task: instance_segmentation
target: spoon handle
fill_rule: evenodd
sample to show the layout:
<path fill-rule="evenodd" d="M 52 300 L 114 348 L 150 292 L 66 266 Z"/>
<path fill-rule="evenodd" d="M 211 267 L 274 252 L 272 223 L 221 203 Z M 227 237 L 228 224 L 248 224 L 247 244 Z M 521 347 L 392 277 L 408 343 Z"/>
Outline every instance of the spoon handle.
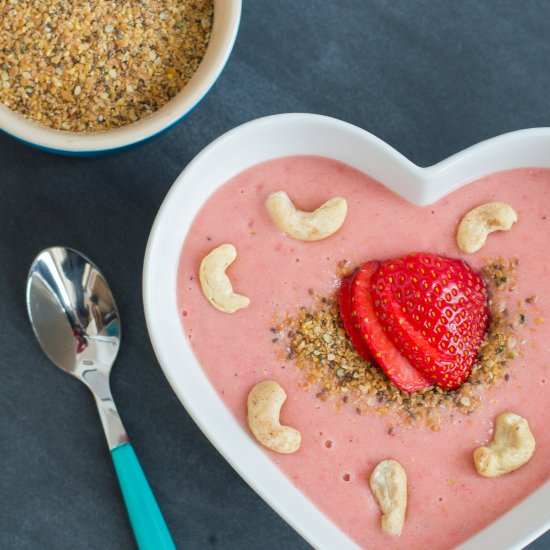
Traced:
<path fill-rule="evenodd" d="M 126 442 L 111 450 L 111 454 L 120 485 L 139 550 L 176 550 L 173 542 L 167 526 L 151 489 L 131 444 Z"/>

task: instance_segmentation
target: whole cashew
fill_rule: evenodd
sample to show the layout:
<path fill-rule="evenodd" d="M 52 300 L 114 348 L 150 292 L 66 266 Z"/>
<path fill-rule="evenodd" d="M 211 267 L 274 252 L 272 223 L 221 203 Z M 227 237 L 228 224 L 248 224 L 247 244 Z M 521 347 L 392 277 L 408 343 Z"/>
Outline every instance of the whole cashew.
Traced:
<path fill-rule="evenodd" d="M 505 203 L 499 202 L 491 202 L 479 206 L 471 210 L 464 216 L 459 225 L 457 235 L 457 243 L 460 249 L 466 253 L 474 253 L 483 247 L 489 233 L 500 230 L 508 231 L 518 219 L 517 214 L 511 206 Z"/>
<path fill-rule="evenodd" d="M 475 465 L 479 474 L 486 477 L 496 477 L 513 471 L 529 461 L 535 450 L 535 440 L 526 419 L 511 412 L 506 412 L 497 417 L 493 440 L 489 445 L 477 448 L 473 454 Z"/>
<path fill-rule="evenodd" d="M 205 296 L 215 308 L 223 312 L 232 313 L 239 309 L 247 307 L 251 302 L 248 297 L 234 293 L 231 283 L 225 272 L 228 266 L 236 259 L 237 255 L 235 247 L 231 244 L 224 244 L 212 250 L 202 261 L 199 270 L 199 277 L 203 293 Z"/>
<path fill-rule="evenodd" d="M 284 390 L 276 381 L 268 380 L 259 383 L 250 391 L 247 402 L 248 410 L 248 422 L 250 430 L 260 443 L 270 449 L 279 453 L 289 454 L 297 451 L 301 443 L 301 433 L 295 429 L 280 424 L 280 410 L 287 397 Z"/>
<path fill-rule="evenodd" d="M 380 462 L 373 471 L 370 477 L 370 487 L 378 503 L 382 513 L 381 522 L 382 529 L 386 534 L 398 536 L 401 535 L 405 519 L 407 503 L 407 476 L 403 467 L 396 461 L 392 459 L 388 459 Z"/>
<path fill-rule="evenodd" d="M 282 231 L 294 239 L 304 241 L 313 241 L 325 239 L 336 232 L 343 225 L 347 212 L 347 203 L 344 198 L 336 197 L 329 200 L 312 212 L 307 212 L 296 209 L 286 192 L 281 191 L 270 194 L 266 202 L 266 208 L 274 224 Z"/>

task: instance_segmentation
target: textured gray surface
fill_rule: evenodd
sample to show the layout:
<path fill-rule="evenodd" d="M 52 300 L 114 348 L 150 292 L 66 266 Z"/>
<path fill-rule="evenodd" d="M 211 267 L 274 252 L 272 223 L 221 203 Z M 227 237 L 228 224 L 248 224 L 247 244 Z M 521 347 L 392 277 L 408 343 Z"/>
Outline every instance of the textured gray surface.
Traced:
<path fill-rule="evenodd" d="M 122 416 L 179 548 L 305 549 L 307 545 L 243 483 L 198 430 L 172 392 L 157 363 L 147 338 L 140 293 L 142 260 L 148 233 L 158 207 L 180 170 L 211 140 L 233 127 L 258 116 L 289 111 L 314 112 L 334 116 L 370 130 L 420 165 L 429 165 L 476 142 L 504 132 L 532 126 L 550 126 L 548 95 L 550 75 L 549 3 L 545 1 L 477 0 L 446 1 L 316 0 L 305 3 L 292 0 L 246 0 L 241 30 L 230 63 L 211 93 L 187 120 L 154 142 L 119 155 L 96 159 L 63 158 L 34 150 L 0 135 L 0 218 L 3 227 L 0 242 L 0 336 L 2 387 L 0 406 L 0 547 L 8 549 L 126 549 L 134 545 L 92 400 L 78 383 L 50 366 L 35 343 L 26 316 L 23 297 L 26 272 L 36 252 L 54 243 L 74 246 L 92 257 L 108 277 L 122 312 L 124 341 L 113 375 L 113 391 Z M 535 549 L 550 548 L 549 534 L 532 545 Z"/>

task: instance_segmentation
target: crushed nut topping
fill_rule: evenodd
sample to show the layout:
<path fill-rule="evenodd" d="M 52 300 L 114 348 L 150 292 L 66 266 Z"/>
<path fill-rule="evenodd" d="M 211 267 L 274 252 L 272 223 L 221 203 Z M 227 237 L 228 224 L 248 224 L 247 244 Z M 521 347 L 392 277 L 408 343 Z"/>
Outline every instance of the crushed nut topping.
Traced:
<path fill-rule="evenodd" d="M 93 132 L 123 126 L 149 115 L 163 106 L 185 86 L 196 70 L 205 53 L 210 36 L 213 16 L 213 0 L 192 0 L 181 2 L 170 0 L 150 0 L 146 2 L 117 2 L 113 0 L 83 1 L 73 2 L 66 0 L 28 1 L 0 1 L 0 103 L 36 122 L 61 130 Z"/>
<path fill-rule="evenodd" d="M 332 400 L 339 408 L 350 404 L 359 413 L 393 414 L 398 424 L 423 425 L 438 430 L 445 414 L 451 414 L 453 421 L 459 422 L 460 418 L 455 412 L 465 415 L 471 414 L 480 404 L 483 395 L 493 384 L 510 380 L 508 369 L 510 361 L 518 355 L 521 341 L 518 333 L 526 322 L 525 301 L 520 301 L 516 309 L 509 312 L 500 293 L 514 290 L 517 279 L 517 260 L 498 260 L 486 262 L 482 270 L 489 292 L 490 326 L 468 380 L 459 389 L 448 391 L 435 387 L 420 392 L 408 393 L 395 386 L 375 364 L 366 361 L 357 354 L 341 322 L 336 295 L 328 296 L 315 295 L 313 307 L 301 307 L 289 313 L 277 315 L 271 330 L 273 342 L 284 346 L 281 357 L 294 363 L 302 375 L 300 384 L 304 389 L 317 388 L 316 396 L 323 401 Z M 341 263 L 337 269 L 339 275 L 344 275 Z"/>

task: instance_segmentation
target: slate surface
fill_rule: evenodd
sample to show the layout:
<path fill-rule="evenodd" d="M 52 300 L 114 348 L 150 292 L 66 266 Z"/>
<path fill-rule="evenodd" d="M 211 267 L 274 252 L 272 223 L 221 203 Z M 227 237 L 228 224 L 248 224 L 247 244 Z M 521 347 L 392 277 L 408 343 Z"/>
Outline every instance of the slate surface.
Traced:
<path fill-rule="evenodd" d="M 147 337 L 141 299 L 141 268 L 148 232 L 164 196 L 183 167 L 211 140 L 242 122 L 267 114 L 296 111 L 327 114 L 368 129 L 420 165 L 429 165 L 479 141 L 515 129 L 550 125 L 549 95 L 550 73 L 549 2 L 543 1 L 331 0 L 293 1 L 245 0 L 241 31 L 229 65 L 208 97 L 184 122 L 154 142 L 122 154 L 96 159 L 64 158 L 35 150 L 0 135 L 0 333 L 2 398 L 0 402 L 0 547 L 6 549 L 131 549 L 134 544 L 92 399 L 79 383 L 50 366 L 34 341 L 24 309 L 24 281 L 31 261 L 40 249 L 55 244 L 71 245 L 91 256 L 106 274 L 122 311 L 124 343 L 111 382 L 121 415 L 180 548 L 300 549 L 308 546 L 244 484 L 201 433 L 174 396 L 157 363 Z M 532 549 L 550 548 L 550 534 L 533 544 Z"/>

